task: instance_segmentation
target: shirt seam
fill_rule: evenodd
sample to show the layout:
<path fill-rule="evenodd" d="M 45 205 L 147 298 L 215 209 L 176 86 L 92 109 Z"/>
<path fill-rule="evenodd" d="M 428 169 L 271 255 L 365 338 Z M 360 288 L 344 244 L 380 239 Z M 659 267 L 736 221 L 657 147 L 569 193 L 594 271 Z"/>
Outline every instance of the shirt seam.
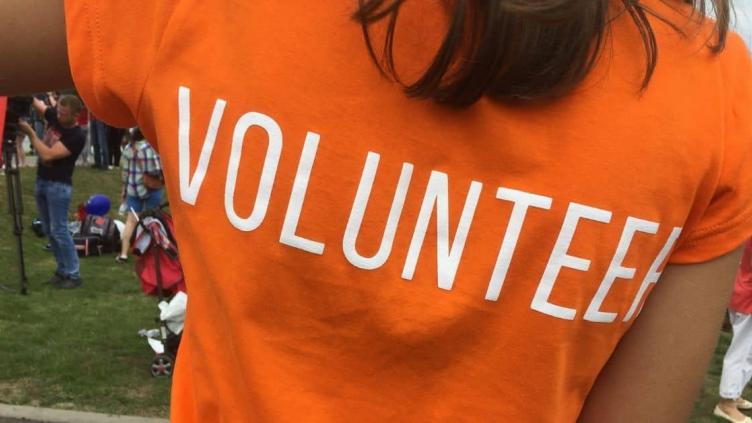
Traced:
<path fill-rule="evenodd" d="M 752 205 L 750 205 L 733 219 L 719 223 L 709 227 L 703 228 L 695 232 L 695 236 L 689 239 L 685 240 L 684 245 L 691 246 L 709 238 L 722 234 L 728 230 L 735 227 L 739 223 L 752 219 Z"/>
<path fill-rule="evenodd" d="M 150 62 L 149 69 L 146 74 L 140 88 L 134 116 L 136 122 L 140 121 L 141 111 L 143 104 L 146 86 L 152 75 L 156 66 L 156 62 L 163 48 L 167 33 L 175 16 L 178 6 L 179 1 L 174 1 L 173 11 L 172 9 L 169 19 L 165 22 L 162 34 L 159 41 L 159 44 L 156 49 Z"/>
<path fill-rule="evenodd" d="M 103 86 L 103 76 L 105 72 L 103 58 L 104 54 L 100 37 L 101 31 L 100 23 L 101 19 L 101 16 L 96 2 L 86 2 L 86 7 L 91 6 L 91 14 L 94 19 L 90 19 L 90 27 L 91 37 L 94 47 L 94 59 L 95 63 L 92 83 L 94 90 L 94 97 L 97 98 L 97 103 L 101 102 L 96 95 L 96 87 Z M 95 28 L 91 28 L 92 24 Z"/>

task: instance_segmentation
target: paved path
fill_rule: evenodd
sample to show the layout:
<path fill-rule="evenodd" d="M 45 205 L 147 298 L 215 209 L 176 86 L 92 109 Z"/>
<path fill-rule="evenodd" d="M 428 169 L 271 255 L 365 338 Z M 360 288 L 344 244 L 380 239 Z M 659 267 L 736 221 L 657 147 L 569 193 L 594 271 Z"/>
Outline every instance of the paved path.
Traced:
<path fill-rule="evenodd" d="M 166 419 L 108 415 L 104 414 L 53 409 L 24 406 L 17 406 L 0 404 L 0 423 L 169 423 Z"/>

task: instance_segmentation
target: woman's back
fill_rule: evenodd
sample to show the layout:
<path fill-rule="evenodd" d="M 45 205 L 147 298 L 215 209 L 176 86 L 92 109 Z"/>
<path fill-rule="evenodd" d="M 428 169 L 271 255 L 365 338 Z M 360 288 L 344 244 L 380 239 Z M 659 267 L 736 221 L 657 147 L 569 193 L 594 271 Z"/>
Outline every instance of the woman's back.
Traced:
<path fill-rule="evenodd" d="M 642 39 L 627 15 L 616 18 L 599 63 L 572 94 L 549 103 L 505 104 L 484 99 L 461 111 L 409 98 L 380 75 L 364 47 L 360 28 L 351 21 L 352 1 L 301 4 L 274 1 L 208 2 L 185 0 L 178 2 L 145 2 L 135 9 L 131 3 L 68 2 L 69 51 L 74 80 L 91 110 L 114 123 L 137 124 L 159 145 L 191 300 L 174 389 L 173 418 L 178 421 L 315 420 L 416 420 L 575 421 L 597 375 L 636 316 L 665 263 L 703 263 L 734 249 L 752 230 L 752 171 L 741 164 L 750 154 L 752 84 L 749 59 L 740 40 L 734 36 L 720 56 L 705 49 L 703 37 L 684 36 L 652 17 L 661 57 L 647 91 L 639 92 L 645 69 Z M 396 58 L 408 79 L 423 67 L 439 40 L 434 28 L 444 20 L 435 2 L 408 3 L 400 18 Z M 124 40 L 117 31 L 105 32 L 102 21 L 143 28 Z M 679 14 L 658 0 L 648 4 L 665 18 L 679 19 Z"/>

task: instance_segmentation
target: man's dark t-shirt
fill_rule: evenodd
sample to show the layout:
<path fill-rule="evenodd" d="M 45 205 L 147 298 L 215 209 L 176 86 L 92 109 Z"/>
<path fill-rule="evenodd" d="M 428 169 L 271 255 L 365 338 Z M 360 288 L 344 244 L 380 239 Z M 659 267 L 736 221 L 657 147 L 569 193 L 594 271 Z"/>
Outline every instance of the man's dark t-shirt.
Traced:
<path fill-rule="evenodd" d="M 38 164 L 37 177 L 41 179 L 72 184 L 72 176 L 76 161 L 84 147 L 85 143 L 85 136 L 82 129 L 77 125 L 71 128 L 65 128 L 61 126 L 57 118 L 56 108 L 48 107 L 45 112 L 44 116 L 48 124 L 46 129 L 43 141 L 48 147 L 58 142 L 62 142 L 65 147 L 72 153 L 68 156 L 60 159 L 44 162 L 40 158 Z"/>

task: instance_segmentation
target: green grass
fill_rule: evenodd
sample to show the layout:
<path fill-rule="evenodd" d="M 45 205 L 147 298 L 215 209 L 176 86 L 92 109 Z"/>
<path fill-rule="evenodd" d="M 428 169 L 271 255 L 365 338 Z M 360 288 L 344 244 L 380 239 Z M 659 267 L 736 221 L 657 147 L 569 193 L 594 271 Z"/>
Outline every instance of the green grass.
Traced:
<path fill-rule="evenodd" d="M 31 293 L 27 297 L 0 291 L 0 403 L 6 403 L 146 416 L 167 416 L 169 400 L 169 380 L 151 378 L 147 370 L 153 354 L 144 341 L 136 335 L 137 329 L 154 327 L 156 299 L 142 295 L 130 265 L 117 265 L 111 255 L 81 259 L 81 266 L 84 288 L 61 292 L 43 284 L 54 272 L 54 260 L 51 254 L 42 250 L 45 241 L 35 237 L 28 228 L 36 213 L 33 201 L 34 169 L 25 169 L 22 173 L 25 209 L 24 221 L 27 228 L 24 233 L 25 252 Z M 693 423 L 718 422 L 711 412 L 716 402 L 723 356 L 730 340 L 729 333 L 722 333 L 701 393 L 695 405 Z M 15 241 L 11 233 L 9 216 L 6 212 L 5 177 L 0 178 L 0 283 L 16 289 L 18 276 Z M 119 190 L 118 172 L 78 168 L 75 173 L 73 204 L 79 204 L 95 193 L 104 193 L 115 199 Z"/>
<path fill-rule="evenodd" d="M 12 293 L 0 291 L 0 403 L 28 405 L 146 416 L 167 416 L 169 404 L 169 380 L 152 378 L 148 370 L 153 354 L 144 339 L 137 337 L 138 329 L 155 327 L 156 299 L 142 294 L 131 264 L 123 265 L 115 263 L 113 254 L 81 259 L 82 288 L 73 290 L 57 290 L 45 284 L 55 270 L 55 262 L 52 254 L 41 249 L 47 240 L 35 238 L 29 224 L 36 214 L 33 198 L 35 169 L 27 168 L 22 171 L 22 181 L 24 205 L 24 246 L 29 284 L 29 296 L 18 295 L 18 271 L 16 246 L 7 209 L 5 176 L 0 177 L 0 283 L 12 289 Z M 92 194 L 103 193 L 116 200 L 119 192 L 119 171 L 101 171 L 83 167 L 76 170 L 74 178 L 73 206 L 83 202 Z M 118 204 L 113 204 L 112 218 L 116 211 Z"/>

